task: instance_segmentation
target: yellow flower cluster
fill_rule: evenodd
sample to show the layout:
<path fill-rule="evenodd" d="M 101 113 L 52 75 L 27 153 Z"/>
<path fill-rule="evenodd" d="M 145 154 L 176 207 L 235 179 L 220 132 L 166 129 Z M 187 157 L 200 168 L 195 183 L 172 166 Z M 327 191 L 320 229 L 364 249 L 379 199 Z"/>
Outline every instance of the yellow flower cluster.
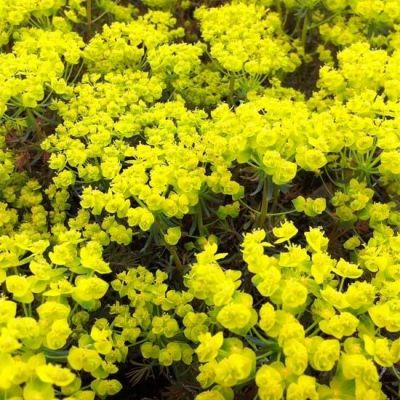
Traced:
<path fill-rule="evenodd" d="M 223 69 L 232 73 L 245 73 L 250 75 L 265 76 L 277 75 L 279 71 L 292 72 L 300 63 L 299 57 L 296 53 L 295 48 L 283 31 L 281 22 L 278 15 L 261 6 L 239 2 L 234 3 L 218 8 L 200 8 L 196 10 L 196 18 L 200 21 L 202 37 L 210 46 L 210 53 Z"/>
<path fill-rule="evenodd" d="M 66 0 L 40 0 L 18 0 L 11 2 L 5 1 L 0 4 L 0 45 L 2 46 L 8 42 L 11 34 L 21 26 L 28 25 L 37 23 L 38 25 L 44 19 L 54 16 L 60 9 L 62 7 L 66 5 Z M 80 3 L 76 1 L 71 1 L 71 5 Z"/>
<path fill-rule="evenodd" d="M 398 35 L 398 24 L 400 20 L 400 6 L 398 2 L 394 0 L 379 0 L 375 1 L 359 0 L 330 0 L 323 3 L 326 6 L 325 15 L 315 15 L 316 20 L 323 40 L 334 44 L 338 46 L 347 46 L 355 42 L 368 40 L 373 44 L 379 46 L 388 46 Z M 329 17 L 325 18 L 328 13 Z"/>
<path fill-rule="evenodd" d="M 144 337 L 141 351 L 144 357 L 157 359 L 161 365 L 167 366 L 180 361 L 190 363 L 194 354 L 200 364 L 197 379 L 204 389 L 212 388 L 198 395 L 197 399 L 231 399 L 233 388 L 255 378 L 260 399 L 281 399 L 285 396 L 291 399 L 327 398 L 336 396 L 361 399 L 366 393 L 377 398 L 384 398 L 376 366 L 393 367 L 400 359 L 400 339 L 381 337 L 376 328 L 384 328 L 391 332 L 400 332 L 400 325 L 396 326 L 399 310 L 394 289 L 394 282 L 387 272 L 389 267 L 375 267 L 370 255 L 377 247 L 384 248 L 386 243 L 385 261 L 379 261 L 381 266 L 390 264 L 389 258 L 398 253 L 398 236 L 392 232 L 376 233 L 364 249 L 358 252 L 356 263 L 333 259 L 327 251 L 328 240 L 320 229 L 312 228 L 304 234 L 307 246 L 303 248 L 288 245 L 285 251 L 277 251 L 279 243 L 274 246 L 264 241 L 265 231 L 259 230 L 246 234 L 243 243 L 243 257 L 254 276 L 253 281 L 265 301 L 260 305 L 254 305 L 251 295 L 240 289 L 240 272 L 222 269 L 220 264 L 226 255 L 216 253 L 217 246 L 208 241 L 185 277 L 186 291 L 169 290 L 165 282 L 167 275 L 159 270 L 154 275 L 141 266 L 119 275 L 113 286 L 121 298 L 128 297 L 135 318 L 129 318 L 129 307 L 116 304 L 111 309 L 118 315 L 112 325 L 135 331 L 135 338 Z M 258 286 L 259 278 L 268 279 L 274 269 L 278 277 L 276 286 L 265 292 Z M 334 376 L 329 385 L 320 383 L 310 372 L 331 372 Z M 288 222 L 273 231 L 279 237 L 293 225 Z M 204 312 L 195 312 L 195 302 L 200 300 L 205 305 Z M 361 275 L 369 276 L 363 281 L 358 280 Z M 230 332 L 231 337 L 224 334 L 224 329 Z M 284 233 L 288 239 L 293 233 Z M 346 278 L 348 285 L 342 285 Z"/>
<path fill-rule="evenodd" d="M 133 69 L 140 68 L 145 61 L 145 55 L 149 51 L 164 43 L 168 43 L 172 39 L 182 36 L 182 29 L 173 29 L 176 21 L 169 12 L 153 11 L 138 19 L 130 22 L 115 22 L 109 26 L 105 25 L 102 32 L 97 34 L 89 43 L 86 47 L 83 54 L 86 63 L 90 72 L 105 73 L 113 71 L 120 71 L 128 68 Z"/>
<path fill-rule="evenodd" d="M 287 384 L 287 398 L 327 398 L 335 394 L 341 398 L 359 398 L 369 392 L 377 398 L 385 398 L 380 388 L 378 374 L 373 362 L 381 366 L 392 366 L 400 358 L 399 341 L 377 336 L 376 329 L 384 326 L 394 332 L 400 329 L 390 325 L 396 320 L 398 312 L 392 300 L 381 300 L 374 304 L 377 295 L 386 284 L 393 288 L 390 277 L 388 282 L 370 257 L 384 241 L 395 243 L 398 238 L 390 229 L 385 232 L 387 239 L 377 232 L 364 249 L 357 254 L 358 265 L 343 260 L 335 261 L 327 252 L 328 240 L 319 229 L 314 228 L 305 233 L 307 248 L 288 246 L 286 252 L 269 255 L 264 254 L 264 249 L 272 246 L 264 241 L 265 231 L 257 231 L 247 234 L 243 243 L 243 255 L 249 269 L 254 275 L 253 281 L 260 293 L 270 299 L 260 309 L 259 326 L 268 338 L 273 338 L 281 348 L 286 357 L 284 363 L 276 362 L 258 369 L 256 379 L 261 399 L 281 399 Z M 337 363 L 336 374 L 331 387 L 317 384 L 314 378 L 304 375 L 308 362 L 315 371 L 332 371 Z M 306 309 L 310 310 L 313 320 L 309 325 L 315 327 L 313 334 L 308 337 L 300 319 Z M 356 280 L 364 274 L 374 271 L 374 277 L 363 281 Z M 356 385 L 351 389 L 346 380 L 354 380 Z M 344 279 L 351 280 L 344 291 Z M 321 334 L 329 335 L 332 339 L 324 338 Z M 385 251 L 385 260 L 390 263 Z M 350 372 L 353 367 L 359 372 Z"/>
<path fill-rule="evenodd" d="M 22 109 L 31 110 L 32 113 L 37 112 L 33 109 L 41 110 L 49 105 L 49 100 L 52 94 L 59 95 L 68 95 L 73 91 L 67 84 L 68 75 L 72 66 L 79 63 L 83 42 L 80 36 L 73 32 L 51 31 L 47 32 L 37 28 L 27 28 L 19 31 L 12 53 L 6 53 L 0 54 L 0 76 L 3 88 L 0 101 L 0 118 L 7 110 L 11 117 L 19 118 Z"/>

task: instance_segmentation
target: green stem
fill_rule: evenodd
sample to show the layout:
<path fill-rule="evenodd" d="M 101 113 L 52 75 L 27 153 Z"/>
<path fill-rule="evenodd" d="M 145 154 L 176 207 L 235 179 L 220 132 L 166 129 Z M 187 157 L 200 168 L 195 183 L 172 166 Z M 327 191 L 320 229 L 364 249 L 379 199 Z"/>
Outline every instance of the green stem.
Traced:
<path fill-rule="evenodd" d="M 70 321 L 72 321 L 72 318 L 79 305 L 78 303 L 75 303 L 72 309 L 69 314 L 68 319 Z"/>
<path fill-rule="evenodd" d="M 280 188 L 278 185 L 274 185 L 272 199 L 272 203 L 271 212 L 274 213 L 276 209 L 278 203 L 280 192 Z"/>
<path fill-rule="evenodd" d="M 86 0 L 87 21 L 87 34 L 88 40 L 91 36 L 92 28 L 92 0 Z"/>
<path fill-rule="evenodd" d="M 312 332 L 307 335 L 308 337 L 312 337 L 316 335 L 320 332 L 319 325 L 312 331 Z"/>
<path fill-rule="evenodd" d="M 339 11 L 330 15 L 330 16 L 323 20 L 310 25 L 310 29 L 313 29 L 320 26 L 321 25 L 326 23 L 333 19 L 337 16 L 341 14 L 341 11 Z"/>
<path fill-rule="evenodd" d="M 311 325 L 310 324 L 306 330 L 305 329 L 305 334 L 308 334 L 313 328 L 319 324 L 319 321 L 314 321 Z"/>
<path fill-rule="evenodd" d="M 268 216 L 278 216 L 290 214 L 294 213 L 298 213 L 297 212 L 296 208 L 291 210 L 275 213 L 268 213 Z M 247 208 L 254 213 L 258 215 L 260 214 L 260 211 L 256 210 L 244 202 L 243 200 L 239 199 L 239 201 L 243 206 Z"/>
<path fill-rule="evenodd" d="M 259 217 L 256 226 L 258 228 L 262 228 L 264 227 L 267 216 L 268 210 L 268 181 L 266 177 L 263 184 L 262 198 L 262 202 Z"/>
<path fill-rule="evenodd" d="M 268 345 L 276 345 L 276 342 L 273 340 L 271 340 L 267 339 L 260 334 L 255 327 L 250 330 L 256 335 L 259 340 Z"/>
<path fill-rule="evenodd" d="M 346 277 L 341 277 L 339 288 L 339 292 L 342 292 L 344 284 L 345 278 Z"/>
<path fill-rule="evenodd" d="M 129 348 L 130 347 L 136 346 L 141 344 L 149 340 L 146 338 L 144 339 L 143 339 L 134 343 L 131 343 L 125 346 Z"/>
<path fill-rule="evenodd" d="M 29 313 L 27 308 L 25 304 L 23 303 L 21 303 L 22 307 L 24 311 L 24 315 L 27 317 L 29 317 Z"/>
<path fill-rule="evenodd" d="M 268 351 L 270 352 L 264 353 L 256 357 L 256 360 L 259 360 L 267 357 L 273 354 L 274 352 L 272 351 Z"/>
<path fill-rule="evenodd" d="M 277 10 L 281 18 L 282 21 L 283 12 L 282 11 L 282 5 L 280 0 L 278 0 L 277 5 Z"/>
<path fill-rule="evenodd" d="M 290 34 L 293 35 L 298 35 L 300 31 L 301 22 L 301 18 L 297 18 L 296 24 L 292 33 Z"/>
<path fill-rule="evenodd" d="M 246 380 L 240 383 L 237 387 L 238 390 L 240 390 L 244 388 L 249 382 L 254 382 L 255 376 L 255 374 L 251 374 Z"/>
<path fill-rule="evenodd" d="M 235 78 L 232 74 L 229 78 L 229 102 L 232 107 L 234 104 L 234 92 Z"/>
<path fill-rule="evenodd" d="M 96 23 L 98 21 L 107 14 L 107 11 L 105 11 L 102 13 L 94 19 L 92 20 L 92 24 Z"/>
<path fill-rule="evenodd" d="M 302 43 L 304 50 L 306 49 L 307 43 L 307 35 L 309 28 L 308 23 L 309 25 L 309 17 L 308 13 L 306 13 L 304 19 L 302 31 L 301 37 Z"/>
<path fill-rule="evenodd" d="M 14 266 L 17 267 L 22 266 L 26 264 L 30 261 L 37 255 L 34 254 L 32 254 L 18 261 L 18 263 Z M 16 269 L 15 268 L 16 274 L 18 274 L 18 270 Z"/>
<path fill-rule="evenodd" d="M 183 270 L 183 266 L 181 261 L 174 246 L 167 246 L 168 249 L 175 263 L 175 265 L 179 273 L 182 274 Z"/>
<path fill-rule="evenodd" d="M 53 360 L 57 360 L 58 362 L 67 361 L 68 353 L 68 351 L 60 350 L 55 350 L 55 351 L 47 349 L 44 349 L 43 352 L 46 358 L 46 359 Z"/>
<path fill-rule="evenodd" d="M 197 221 L 199 234 L 200 236 L 204 236 L 204 231 L 205 233 L 203 219 L 202 205 L 201 201 L 199 201 L 198 206 Z"/>
<path fill-rule="evenodd" d="M 391 368 L 393 373 L 396 377 L 396 378 L 400 380 L 400 373 L 397 369 L 396 367 L 393 367 Z"/>
<path fill-rule="evenodd" d="M 66 360 L 67 358 L 67 356 L 65 355 L 53 355 L 45 354 L 45 356 L 47 359 L 62 360 Z"/>
<path fill-rule="evenodd" d="M 39 126 L 35 117 L 31 109 L 28 109 L 27 112 L 27 116 L 28 122 L 32 131 L 33 132 L 35 132 L 40 138 L 40 126 Z"/>
<path fill-rule="evenodd" d="M 252 331 L 260 340 L 264 342 L 265 340 L 265 338 L 261 336 L 259 332 L 254 328 L 253 327 Z"/>

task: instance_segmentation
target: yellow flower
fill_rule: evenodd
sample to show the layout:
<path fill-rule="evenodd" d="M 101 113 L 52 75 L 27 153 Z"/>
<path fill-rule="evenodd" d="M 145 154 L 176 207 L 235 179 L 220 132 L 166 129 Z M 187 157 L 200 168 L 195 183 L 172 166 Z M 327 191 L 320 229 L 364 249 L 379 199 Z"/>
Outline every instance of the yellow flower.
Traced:
<path fill-rule="evenodd" d="M 59 386 L 63 387 L 69 385 L 75 379 L 75 375 L 69 370 L 60 366 L 51 364 L 43 365 L 36 368 L 36 372 L 38 377 L 40 378 L 42 382 L 49 383 Z"/>
<path fill-rule="evenodd" d="M 181 236 L 181 228 L 179 227 L 170 227 L 172 228 L 168 228 L 167 232 L 164 236 L 164 240 L 165 240 L 167 244 L 172 245 L 176 245 L 178 242 Z"/>
<path fill-rule="evenodd" d="M 322 252 L 326 250 L 328 246 L 328 240 L 321 231 L 321 228 L 313 228 L 304 234 L 308 244 L 312 250 L 312 251 L 317 253 Z"/>
<path fill-rule="evenodd" d="M 280 224 L 282 226 L 273 228 L 273 233 L 278 239 L 274 242 L 277 244 L 282 243 L 289 240 L 297 234 L 298 230 L 293 223 L 294 222 L 286 221 Z"/>
<path fill-rule="evenodd" d="M 195 351 L 198 356 L 199 361 L 205 363 L 203 362 L 208 362 L 213 360 L 217 357 L 218 352 L 222 345 L 224 340 L 222 332 L 219 332 L 213 336 L 208 332 L 199 336 L 200 343 Z"/>
<path fill-rule="evenodd" d="M 272 366 L 266 365 L 262 365 L 258 370 L 256 374 L 256 383 L 259 389 L 258 394 L 261 400 L 281 400 L 283 396 L 284 388 L 284 382 L 282 377 L 278 370 Z"/>
<path fill-rule="evenodd" d="M 363 273 L 363 270 L 358 268 L 358 266 L 354 264 L 348 262 L 341 258 L 337 263 L 336 266 L 331 270 L 334 272 L 338 275 L 343 277 L 345 278 L 356 279 L 360 277 Z"/>

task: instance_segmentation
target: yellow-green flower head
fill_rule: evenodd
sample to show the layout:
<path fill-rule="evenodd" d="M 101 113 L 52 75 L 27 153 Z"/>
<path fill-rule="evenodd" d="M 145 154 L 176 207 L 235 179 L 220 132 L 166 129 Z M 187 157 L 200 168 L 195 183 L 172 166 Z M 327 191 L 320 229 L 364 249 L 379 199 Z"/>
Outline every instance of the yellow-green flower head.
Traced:
<path fill-rule="evenodd" d="M 23 393 L 24 397 L 31 398 L 36 398 L 41 400 L 46 398 L 51 399 L 55 398 L 55 392 L 52 386 L 52 384 L 43 382 L 38 378 L 34 378 L 25 385 L 23 389 Z"/>
<path fill-rule="evenodd" d="M 382 302 L 375 305 L 369 308 L 368 313 L 377 327 L 386 329 L 390 332 L 399 332 L 400 330 L 399 315 L 400 317 L 400 301 L 396 298 L 397 299 L 392 299 L 386 302 Z"/>
<path fill-rule="evenodd" d="M 360 239 L 356 236 L 353 236 L 348 239 L 347 239 L 343 245 L 344 248 L 348 250 L 353 250 L 361 245 L 361 243 Z"/>
<path fill-rule="evenodd" d="M 75 283 L 76 286 L 74 291 L 74 295 L 78 299 L 84 301 L 98 300 L 104 296 L 108 288 L 109 284 L 97 277 L 80 276 L 76 278 Z"/>
<path fill-rule="evenodd" d="M 50 383 L 61 387 L 69 385 L 75 379 L 75 375 L 68 369 L 57 365 L 47 364 L 49 365 L 45 365 L 39 366 L 36 370 L 36 372 L 41 381 L 46 383 Z"/>
<path fill-rule="evenodd" d="M 231 300 L 235 291 L 240 284 L 239 278 L 242 274 L 238 271 L 228 270 L 224 271 L 215 261 L 225 256 L 225 254 L 216 254 L 217 248 L 217 244 L 207 244 L 203 252 L 197 254 L 197 262 L 191 268 L 188 274 L 184 278 L 185 285 L 196 298 L 204 300 L 207 304 L 219 306 L 226 304 Z"/>
<path fill-rule="evenodd" d="M 233 400 L 234 398 L 234 391 L 230 388 L 217 385 L 218 386 L 215 386 L 210 390 L 201 393 L 196 396 L 195 400 Z"/>
<path fill-rule="evenodd" d="M 310 363 L 313 368 L 318 371 L 329 371 L 333 369 L 335 365 L 339 358 L 340 352 L 340 342 L 335 339 L 327 339 L 325 340 L 319 336 L 317 336 L 310 338 L 306 338 L 306 342 L 307 346 L 310 356 Z"/>
<path fill-rule="evenodd" d="M 231 387 L 239 384 L 244 381 L 254 372 L 256 361 L 255 353 L 248 348 L 244 348 L 239 351 L 234 352 L 221 360 L 215 368 L 215 382 L 224 387 Z"/>
<path fill-rule="evenodd" d="M 279 266 L 283 267 L 294 268 L 303 268 L 308 265 L 310 257 L 307 252 L 307 250 L 298 245 L 288 244 L 286 252 L 281 252 L 279 255 Z M 296 230 L 297 232 L 297 227 Z"/>
<path fill-rule="evenodd" d="M 336 309 L 341 310 L 345 308 L 349 307 L 349 304 L 344 293 L 334 289 L 333 287 L 328 285 L 323 289 L 320 292 L 323 299 L 335 307 Z"/>
<path fill-rule="evenodd" d="M 9 321 L 13 320 L 16 315 L 16 309 L 17 305 L 15 302 L 1 298 L 0 301 L 0 323 L 1 325 L 5 324 Z"/>
<path fill-rule="evenodd" d="M 338 315 L 333 316 L 328 320 L 324 320 L 319 323 L 320 329 L 325 333 L 333 336 L 340 339 L 344 336 L 351 336 L 356 330 L 359 324 L 359 320 L 352 314 L 348 312 L 343 312 Z"/>
<path fill-rule="evenodd" d="M 365 355 L 357 354 L 343 354 L 341 357 L 341 363 L 344 377 L 347 379 L 356 379 L 361 381 L 369 386 L 373 386 L 374 384 L 378 382 L 379 378 L 376 368 L 372 360 L 367 359 Z"/>
<path fill-rule="evenodd" d="M 321 228 L 313 228 L 304 234 L 304 235 L 308 244 L 313 252 L 318 253 L 322 252 L 327 250 L 329 240 L 325 237 L 323 231 L 322 233 Z"/>
<path fill-rule="evenodd" d="M 172 245 L 176 245 L 178 242 L 181 236 L 181 228 L 179 227 L 170 227 L 172 228 L 168 228 L 167 232 L 164 236 L 164 240 L 165 240 L 167 244 Z"/>
<path fill-rule="evenodd" d="M 288 241 L 297 234 L 298 230 L 293 223 L 294 222 L 288 221 L 284 221 L 286 222 L 281 223 L 280 227 L 277 227 L 273 228 L 273 232 L 274 236 L 278 238 L 275 242 L 277 244 L 282 243 Z"/>
<path fill-rule="evenodd" d="M 289 372 L 298 376 L 302 375 L 306 369 L 308 365 L 308 358 L 307 349 L 305 345 L 300 341 L 296 339 L 290 339 L 285 341 L 283 351 L 285 355 L 285 365 Z"/>
<path fill-rule="evenodd" d="M 372 307 L 374 300 L 375 300 L 376 290 L 375 286 L 370 283 L 364 281 L 362 282 L 355 282 L 350 285 L 345 293 L 347 301 L 352 309 L 360 311 L 365 311 L 371 307 Z"/>
<path fill-rule="evenodd" d="M 363 270 L 359 269 L 358 265 L 353 264 L 348 262 L 341 258 L 337 263 L 335 268 L 333 268 L 333 272 L 344 278 L 349 278 L 354 279 L 358 278 L 363 274 Z"/>
<path fill-rule="evenodd" d="M 302 147 L 304 148 L 299 148 L 296 154 L 296 161 L 299 166 L 305 170 L 308 171 L 318 172 L 323 166 L 327 164 L 328 160 L 322 151 L 318 149 L 309 149 Z"/>
<path fill-rule="evenodd" d="M 321 284 L 331 276 L 332 269 L 335 267 L 336 261 L 332 259 L 329 255 L 321 252 L 316 252 L 318 253 L 314 253 L 312 257 L 311 274 L 316 282 L 316 283 Z"/>
<path fill-rule="evenodd" d="M 207 333 L 200 335 L 199 338 L 200 343 L 198 347 L 197 347 L 195 351 L 197 355 L 200 362 L 208 362 L 213 360 L 216 358 L 224 340 L 222 332 L 219 332 L 213 336 L 208 332 Z"/>
<path fill-rule="evenodd" d="M 92 382 L 91 386 L 94 391 L 100 396 L 109 396 L 116 395 L 122 388 L 122 384 L 118 381 L 116 379 L 100 380 L 100 379 Z"/>
<path fill-rule="evenodd" d="M 152 332 L 157 335 L 164 335 L 168 338 L 174 337 L 179 331 L 179 327 L 177 321 L 169 315 L 165 315 L 161 317 L 155 316 L 152 321 Z"/>
<path fill-rule="evenodd" d="M 311 217 L 321 214 L 325 211 L 326 207 L 326 198 L 318 198 L 314 199 L 310 198 L 304 198 L 303 196 L 299 196 L 292 201 L 296 211 L 303 212 L 308 216 Z"/>
<path fill-rule="evenodd" d="M 283 288 L 281 296 L 282 301 L 282 305 L 284 309 L 294 309 L 302 306 L 306 303 L 308 294 L 307 288 L 302 284 L 294 280 L 286 280 L 283 284 Z"/>
<path fill-rule="evenodd" d="M 280 270 L 277 266 L 277 261 L 274 266 L 268 261 L 271 260 L 278 261 L 274 258 L 265 257 L 265 260 L 262 258 L 260 264 L 258 264 L 257 271 L 249 269 L 249 271 L 258 273 L 252 278 L 253 285 L 255 285 L 260 294 L 266 297 L 271 296 L 277 291 L 279 290 L 282 274 Z"/>
<path fill-rule="evenodd" d="M 319 395 L 317 391 L 316 378 L 306 375 L 301 375 L 297 380 L 297 382 L 290 383 L 287 389 L 287 400 L 305 400 L 309 399 L 311 400 L 315 400 L 319 399 Z"/>
<path fill-rule="evenodd" d="M 257 323 L 257 313 L 253 307 L 253 299 L 248 293 L 237 293 L 234 297 L 232 302 L 224 306 L 219 312 L 217 316 L 217 321 L 227 329 L 234 333 L 241 335 L 245 334 Z"/>
<path fill-rule="evenodd" d="M 378 364 L 385 367 L 391 367 L 395 363 L 398 358 L 398 352 L 396 348 L 396 343 L 392 345 L 392 348 L 390 348 L 390 341 L 386 338 L 373 338 L 367 335 L 363 335 L 363 339 L 365 348 L 368 354 L 374 357 L 374 361 Z"/>
<path fill-rule="evenodd" d="M 263 365 L 257 370 L 256 377 L 256 383 L 259 389 L 258 394 L 261 400 L 278 400 L 282 399 L 283 394 L 285 386 L 284 381 L 278 369 L 268 365 Z"/>
<path fill-rule="evenodd" d="M 102 360 L 101 358 L 95 350 L 89 349 L 79 348 L 74 346 L 69 350 L 68 357 L 68 362 L 72 369 L 79 370 L 83 370 L 87 372 L 92 372 L 96 370 L 101 364 Z"/>

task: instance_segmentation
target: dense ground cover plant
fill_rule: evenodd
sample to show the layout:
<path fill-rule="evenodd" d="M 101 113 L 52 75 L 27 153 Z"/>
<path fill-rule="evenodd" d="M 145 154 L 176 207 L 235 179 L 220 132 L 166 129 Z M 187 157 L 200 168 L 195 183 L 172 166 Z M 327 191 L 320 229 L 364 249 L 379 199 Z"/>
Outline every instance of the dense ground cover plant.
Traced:
<path fill-rule="evenodd" d="M 400 4 L 394 0 L 234 0 L 230 1 L 128 0 L 0 0 L 0 343 L 0 398 L 10 400 L 89 400 L 109 398 L 227 400 L 237 399 L 294 400 L 398 399 L 400 395 L 400 141 L 398 116 L 400 112 Z"/>

